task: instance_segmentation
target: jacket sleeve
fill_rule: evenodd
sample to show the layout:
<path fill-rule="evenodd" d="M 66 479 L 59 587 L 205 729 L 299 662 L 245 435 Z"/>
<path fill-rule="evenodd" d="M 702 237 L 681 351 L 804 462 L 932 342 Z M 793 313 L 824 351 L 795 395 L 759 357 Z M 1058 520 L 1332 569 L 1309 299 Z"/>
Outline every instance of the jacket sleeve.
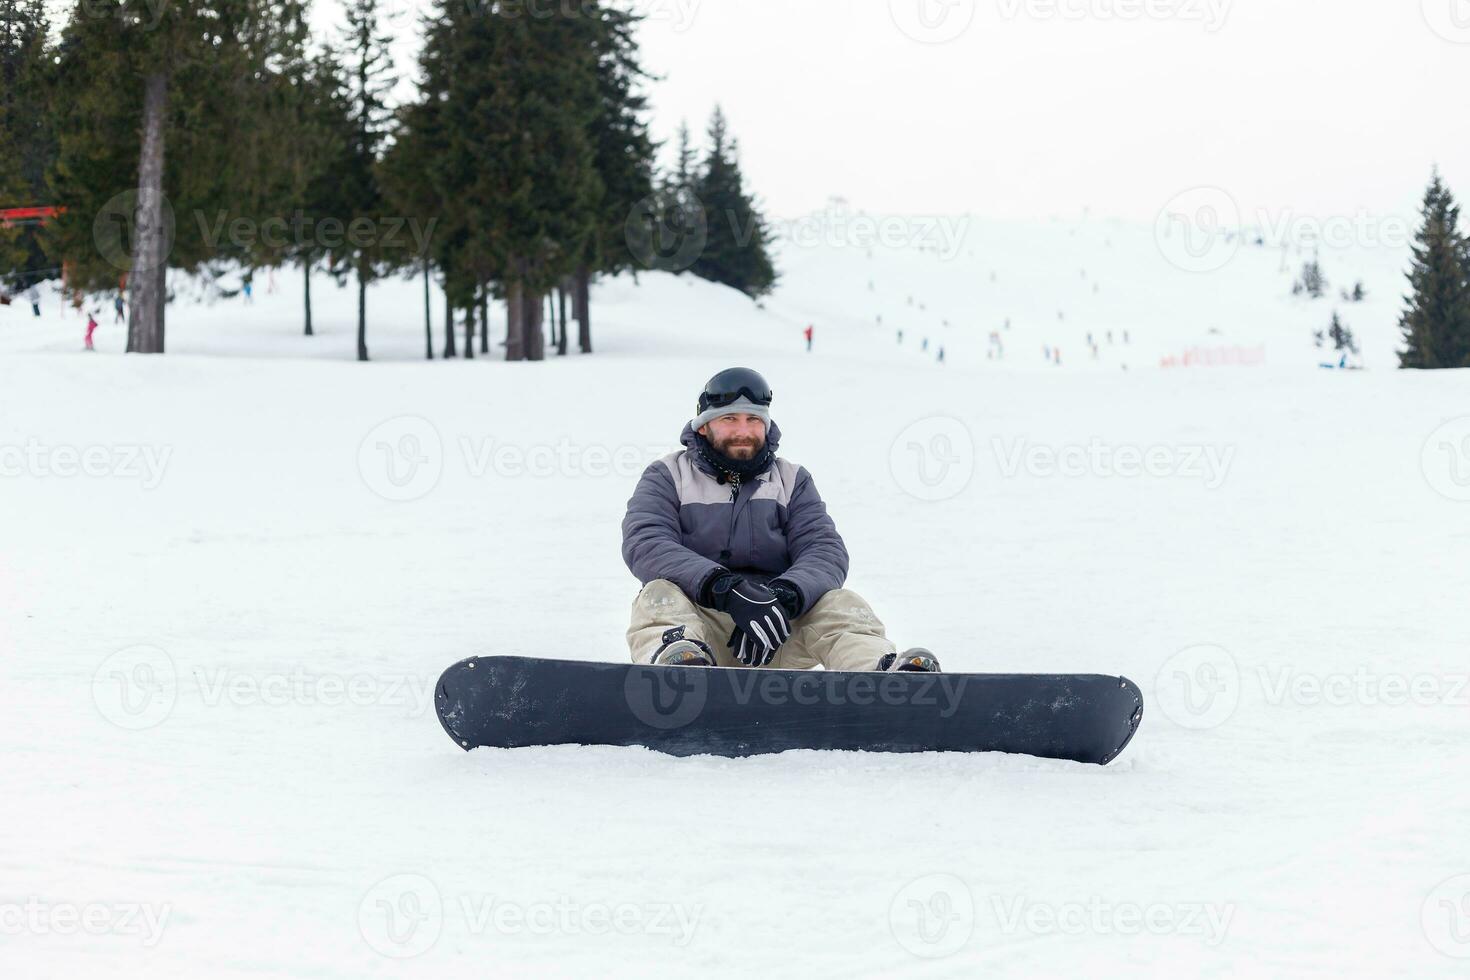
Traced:
<path fill-rule="evenodd" d="M 805 612 L 828 592 L 843 587 L 849 569 L 849 556 L 844 543 L 808 471 L 800 468 L 788 507 L 786 536 L 792 564 L 779 578 L 794 585 L 800 592 L 801 614 Z"/>
<path fill-rule="evenodd" d="M 727 569 L 683 545 L 679 515 L 679 501 L 673 478 L 665 464 L 656 461 L 645 470 L 629 502 L 622 528 L 623 536 L 622 555 L 630 571 L 645 585 L 656 579 L 672 580 L 693 602 L 700 603 L 708 582 Z"/>

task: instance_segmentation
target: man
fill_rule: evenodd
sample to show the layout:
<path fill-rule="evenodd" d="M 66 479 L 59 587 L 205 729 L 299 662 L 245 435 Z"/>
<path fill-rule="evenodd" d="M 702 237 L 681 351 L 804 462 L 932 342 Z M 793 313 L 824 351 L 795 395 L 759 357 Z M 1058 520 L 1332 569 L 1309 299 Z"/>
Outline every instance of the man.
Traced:
<path fill-rule="evenodd" d="M 715 375 L 698 398 L 697 413 L 680 435 L 684 448 L 647 467 L 629 503 L 623 526 L 622 557 L 644 586 L 634 603 L 627 637 L 634 662 L 674 666 L 767 667 L 785 669 L 825 668 L 848 671 L 939 671 L 939 664 L 928 650 L 913 648 L 900 655 L 873 611 L 860 596 L 842 587 L 848 571 L 848 552 L 807 470 L 776 456 L 781 432 L 769 416 L 773 393 L 763 377 L 751 369 L 733 368 Z"/>

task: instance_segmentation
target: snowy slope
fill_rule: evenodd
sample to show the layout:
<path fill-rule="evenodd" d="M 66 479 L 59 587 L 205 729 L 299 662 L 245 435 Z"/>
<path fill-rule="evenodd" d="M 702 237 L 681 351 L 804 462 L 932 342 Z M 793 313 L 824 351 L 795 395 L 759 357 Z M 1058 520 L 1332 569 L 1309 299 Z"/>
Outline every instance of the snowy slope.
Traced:
<path fill-rule="evenodd" d="M 295 278 L 243 301 L 175 306 L 166 358 L 117 358 L 122 330 L 103 326 L 97 355 L 82 355 L 75 321 L 0 309 L 0 731 L 4 736 L 0 972 L 7 976 L 298 977 L 669 976 L 1461 976 L 1470 946 L 1466 672 L 1470 451 L 1464 375 L 1389 372 L 1394 303 L 1360 308 L 1369 372 L 1320 372 L 1304 329 L 1324 318 L 1292 299 L 1278 257 L 1244 251 L 1220 274 L 1155 278 L 1152 229 L 1102 230 L 1059 228 L 973 229 L 975 256 L 787 243 L 785 285 L 762 309 L 707 284 L 655 274 L 599 287 L 596 356 L 539 365 L 422 362 L 422 295 L 416 282 L 373 289 L 372 365 L 351 364 L 352 291 L 318 288 L 320 337 L 300 338 Z M 788 457 L 810 467 L 853 553 L 852 587 L 868 597 L 898 643 L 930 645 L 950 670 L 1115 672 L 1138 680 L 1150 705 L 1139 738 L 1109 769 L 1002 756 L 893 758 L 802 753 L 742 761 L 665 758 L 638 750 L 456 751 L 435 722 L 429 691 L 445 665 L 478 652 L 618 660 L 635 583 L 618 558 L 618 522 L 641 465 L 672 447 L 703 378 L 734 361 L 753 364 L 772 378 Z M 1154 370 L 1166 352 L 1209 340 L 1212 325 L 1231 343 L 1268 345 L 1266 369 Z M 1323 257 L 1330 276 L 1362 275 L 1376 298 L 1394 295 L 1402 257 Z M 1080 357 L 1091 326 L 1129 330 L 1136 356 Z M 986 333 L 1014 318 L 1005 362 L 985 360 Z M 951 319 L 943 368 L 916 345 Z M 928 307 L 895 343 L 909 290 Z M 1058 368 L 1041 362 L 1040 343 L 1078 349 Z M 817 322 L 817 352 L 801 351 L 799 328 Z"/>

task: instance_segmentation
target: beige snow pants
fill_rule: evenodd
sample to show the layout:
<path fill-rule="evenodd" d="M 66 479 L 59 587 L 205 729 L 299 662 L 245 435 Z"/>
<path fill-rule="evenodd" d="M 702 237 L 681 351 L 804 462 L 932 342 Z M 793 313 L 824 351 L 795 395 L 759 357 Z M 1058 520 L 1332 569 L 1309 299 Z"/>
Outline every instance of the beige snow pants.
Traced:
<path fill-rule="evenodd" d="M 792 623 L 792 636 L 780 647 L 769 668 L 802 670 L 821 665 L 831 671 L 876 671 L 880 658 L 897 648 L 886 638 L 884 626 L 864 599 L 848 589 L 831 590 Z M 660 579 L 649 582 L 634 600 L 627 637 L 633 662 L 647 663 L 662 644 L 662 635 L 668 629 L 685 626 L 685 637 L 702 641 L 714 652 L 720 667 L 742 667 L 726 644 L 734 629 L 734 622 L 727 614 L 695 604 L 674 582 Z"/>

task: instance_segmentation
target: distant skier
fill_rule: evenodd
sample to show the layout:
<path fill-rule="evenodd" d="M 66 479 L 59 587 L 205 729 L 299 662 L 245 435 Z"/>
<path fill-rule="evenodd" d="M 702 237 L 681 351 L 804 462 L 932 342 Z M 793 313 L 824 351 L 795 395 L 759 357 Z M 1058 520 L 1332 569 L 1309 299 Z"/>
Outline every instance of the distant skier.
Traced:
<path fill-rule="evenodd" d="M 124 301 L 120 292 L 114 299 L 115 323 L 119 323 L 123 322 L 125 318 L 124 313 Z"/>
<path fill-rule="evenodd" d="M 807 470 L 776 455 L 782 433 L 769 415 L 773 392 L 762 376 L 753 370 L 733 367 L 710 379 L 697 401 L 697 415 L 685 425 L 680 440 L 684 447 L 647 466 L 630 501 L 623 524 L 622 558 L 643 586 L 633 605 L 627 638 L 633 662 L 672 666 L 759 667 L 853 671 L 939 671 L 939 664 L 929 651 L 917 647 L 900 654 L 865 599 L 844 587 L 850 561 L 845 545 Z"/>
<path fill-rule="evenodd" d="M 903 341 L 904 332 L 901 328 L 897 330 L 897 341 L 899 345 L 902 345 Z"/>
<path fill-rule="evenodd" d="M 806 343 L 806 348 L 808 352 L 812 351 L 813 344 L 814 328 L 811 324 L 804 331 Z"/>
<path fill-rule="evenodd" d="M 40 294 L 35 285 L 31 284 L 28 288 L 25 294 L 26 299 L 31 305 L 33 312 L 33 316 L 38 318 L 41 316 L 40 301 Z"/>
<path fill-rule="evenodd" d="M 938 363 L 942 364 L 945 360 L 945 351 L 942 345 L 938 347 L 937 359 Z"/>
<path fill-rule="evenodd" d="M 86 350 L 91 351 L 95 349 L 94 346 L 93 336 L 99 324 L 96 318 L 96 311 L 88 313 L 85 336 L 84 341 Z"/>
<path fill-rule="evenodd" d="M 243 282 L 243 292 L 246 303 L 253 304 L 253 282 L 251 277 L 246 277 Z"/>
<path fill-rule="evenodd" d="M 921 352 L 927 352 L 929 345 L 929 341 L 927 337 L 922 339 L 921 348 Z"/>

